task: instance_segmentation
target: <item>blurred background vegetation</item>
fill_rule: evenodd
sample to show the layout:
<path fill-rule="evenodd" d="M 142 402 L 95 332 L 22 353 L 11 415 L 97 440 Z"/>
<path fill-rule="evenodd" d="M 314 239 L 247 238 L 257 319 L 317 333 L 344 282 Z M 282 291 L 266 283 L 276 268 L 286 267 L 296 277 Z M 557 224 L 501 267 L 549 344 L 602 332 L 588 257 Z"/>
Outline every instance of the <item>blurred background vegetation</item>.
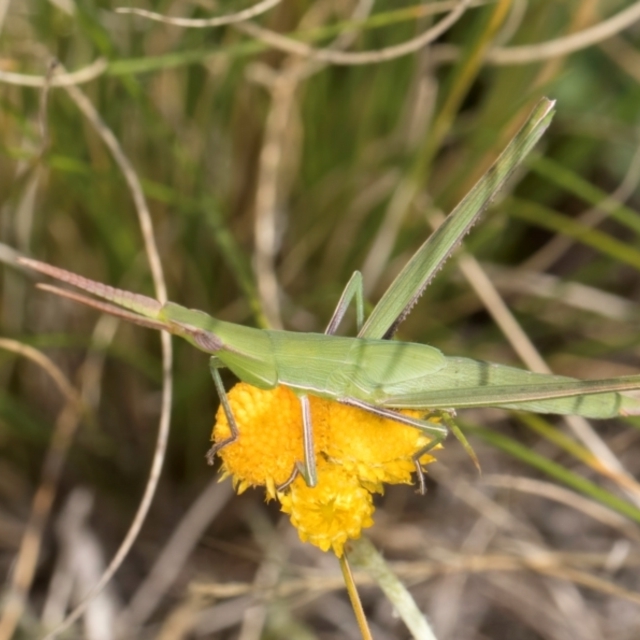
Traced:
<path fill-rule="evenodd" d="M 0 4 L 0 220 L 2 269 L 0 400 L 0 556 L 6 581 L 0 639 L 36 637 L 42 615 L 50 625 L 67 607 L 64 578 L 72 576 L 81 591 L 94 583 L 125 534 L 148 479 L 160 414 L 161 358 L 158 336 L 33 289 L 34 278 L 16 268 L 12 249 L 111 284 L 155 296 L 135 207 L 123 173 L 68 89 L 51 86 L 45 102 L 37 85 L 55 56 L 68 72 L 89 69 L 80 88 L 118 141 L 144 187 L 170 299 L 237 323 L 321 332 L 353 270 L 363 269 L 368 300 L 374 303 L 430 232 L 434 214 L 450 211 L 495 158 L 542 95 L 558 99 L 557 116 L 536 152 L 465 244 L 477 261 L 451 259 L 400 329 L 402 338 L 435 345 L 447 353 L 540 369 L 529 339 L 554 372 L 581 377 L 600 377 L 639 372 L 640 219 L 638 215 L 640 63 L 637 2 L 610 0 L 474 0 L 462 12 L 457 2 L 285 0 L 245 23 L 205 28 L 175 26 L 113 11 L 124 4 L 184 18 L 207 19 L 253 6 L 245 0 L 144 1 L 80 0 L 3 0 Z M 402 575 L 441 639 L 631 639 L 640 636 L 638 560 L 640 506 L 638 430 L 631 420 L 586 425 L 483 410 L 460 415 L 484 468 L 480 477 L 456 441 L 449 441 L 429 476 L 429 494 L 420 498 L 411 487 L 393 487 L 380 500 L 371 537 Z M 89 621 L 126 615 L 131 638 L 359 638 L 333 557 L 300 543 L 287 521 L 255 490 L 235 498 L 204 460 L 217 401 L 204 354 L 176 340 L 172 424 L 164 472 L 141 536 L 94 613 L 73 637 L 102 638 Z M 361 591 L 376 639 L 409 637 L 378 589 L 365 585 Z M 31 346 L 51 357 L 91 409 L 82 417 L 42 366 L 24 355 Z M 448 15 L 453 25 L 431 43 L 398 56 L 394 46 L 413 41 Z M 510 324 L 500 300 L 510 308 L 518 324 Z"/>

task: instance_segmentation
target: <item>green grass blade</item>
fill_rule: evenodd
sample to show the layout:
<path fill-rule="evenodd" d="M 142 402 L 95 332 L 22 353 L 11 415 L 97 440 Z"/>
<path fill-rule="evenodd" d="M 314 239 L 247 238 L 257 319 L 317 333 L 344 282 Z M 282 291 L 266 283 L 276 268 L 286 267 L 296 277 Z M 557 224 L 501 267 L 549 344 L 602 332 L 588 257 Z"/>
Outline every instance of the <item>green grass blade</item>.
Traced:
<path fill-rule="evenodd" d="M 640 270 L 640 252 L 628 244 L 616 239 L 601 231 L 587 227 L 542 205 L 526 200 L 510 197 L 505 202 L 505 209 L 510 216 L 526 221 L 532 224 L 573 238 L 577 241 L 589 246 L 619 262 L 625 263 Z"/>
<path fill-rule="evenodd" d="M 519 420 L 527 427 L 535 433 L 571 455 L 581 462 L 597 471 L 602 470 L 602 463 L 597 456 L 584 446 L 557 427 L 538 415 L 527 412 L 518 413 Z"/>
<path fill-rule="evenodd" d="M 640 509 L 594 484 L 588 480 L 570 471 L 545 457 L 534 452 L 529 448 L 505 436 L 490 430 L 476 427 L 465 427 L 465 431 L 479 437 L 484 441 L 504 451 L 528 464 L 578 492 L 590 497 L 604 505 L 636 522 L 640 522 Z"/>
<path fill-rule="evenodd" d="M 528 166 L 541 177 L 575 195 L 591 205 L 598 206 L 605 206 L 611 217 L 635 232 L 640 234 L 640 214 L 632 209 L 619 202 L 609 202 L 610 195 L 595 186 L 564 165 L 549 158 L 539 157 Z"/>
<path fill-rule="evenodd" d="M 554 113 L 554 102 L 543 98 L 533 110 L 529 118 L 492 166 L 451 213 L 446 220 L 427 240 L 411 259 L 386 291 L 367 320 L 359 335 L 363 337 L 378 338 L 391 336 L 413 307 L 431 280 L 492 200 L 500 189 L 531 150 L 549 125 Z"/>

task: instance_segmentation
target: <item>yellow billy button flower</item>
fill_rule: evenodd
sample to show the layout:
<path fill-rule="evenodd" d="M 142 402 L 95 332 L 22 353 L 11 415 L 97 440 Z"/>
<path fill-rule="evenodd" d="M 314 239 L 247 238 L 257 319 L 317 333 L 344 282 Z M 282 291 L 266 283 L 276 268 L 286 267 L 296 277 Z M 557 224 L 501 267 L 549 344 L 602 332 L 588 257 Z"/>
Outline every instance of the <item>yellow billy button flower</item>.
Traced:
<path fill-rule="evenodd" d="M 338 557 L 342 557 L 344 545 L 348 539 L 356 539 L 360 537 L 362 529 L 373 525 L 372 515 L 374 511 L 372 495 L 359 481 L 357 477 L 345 470 L 339 465 L 319 458 L 317 466 L 318 482 L 316 487 L 308 487 L 302 477 L 297 477 L 287 493 L 277 493 L 282 505 L 282 511 L 290 515 L 291 523 L 297 528 L 301 541 L 312 543 L 327 552 L 331 547 Z"/>
<path fill-rule="evenodd" d="M 384 483 L 410 483 L 415 467 L 413 456 L 429 444 L 430 438 L 416 428 L 383 418 L 366 411 L 313 396 L 310 400 L 318 479 L 317 487 L 308 487 L 300 476 L 284 491 L 278 493 L 277 488 L 287 482 L 296 464 L 303 460 L 302 419 L 300 404 L 294 393 L 286 387 L 262 390 L 240 382 L 228 394 L 229 403 L 239 430 L 238 440 L 220 450 L 224 477 L 232 475 L 235 488 L 241 492 L 252 486 L 265 486 L 268 498 L 278 498 L 303 541 L 308 541 L 324 550 L 332 549 L 340 557 L 347 539 L 358 539 L 362 529 L 372 525 L 373 504 L 372 493 L 382 492 Z M 230 430 L 224 411 L 220 406 L 212 436 L 215 443 L 229 438 Z M 435 460 L 429 453 L 420 458 L 421 467 Z M 406 416 L 419 417 L 424 414 L 416 411 L 402 411 Z"/>
<path fill-rule="evenodd" d="M 427 447 L 432 439 L 416 428 L 388 419 L 377 416 L 369 412 L 335 402 L 328 402 L 326 410 L 330 414 L 326 418 L 328 429 L 324 451 L 329 458 L 356 475 L 362 484 L 374 491 L 381 492 L 381 483 L 395 484 L 402 483 L 410 484 L 412 474 L 417 470 L 412 456 Z M 404 410 L 403 415 L 419 419 L 424 416 L 424 412 Z M 420 458 L 421 467 L 435 460 L 433 456 L 426 454 Z"/>
<path fill-rule="evenodd" d="M 222 449 L 219 454 L 222 459 L 224 477 L 231 475 L 238 494 L 253 486 L 266 486 L 269 498 L 276 498 L 276 488 L 288 481 L 297 461 L 303 460 L 302 420 L 299 400 L 289 388 L 279 386 L 271 390 L 263 390 L 244 383 L 238 383 L 228 394 L 229 403 L 240 433 L 238 440 Z M 219 442 L 231 436 L 228 422 L 221 404 L 218 411 L 212 437 L 213 442 Z"/>

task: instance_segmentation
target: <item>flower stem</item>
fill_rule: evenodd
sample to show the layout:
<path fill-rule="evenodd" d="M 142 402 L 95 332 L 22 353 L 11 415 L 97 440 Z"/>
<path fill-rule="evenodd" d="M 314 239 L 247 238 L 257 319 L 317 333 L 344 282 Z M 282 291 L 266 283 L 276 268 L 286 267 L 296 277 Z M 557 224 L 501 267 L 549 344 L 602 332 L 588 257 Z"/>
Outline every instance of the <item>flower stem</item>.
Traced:
<path fill-rule="evenodd" d="M 350 557 L 355 567 L 366 570 L 376 581 L 407 626 L 415 640 L 437 640 L 435 635 L 426 618 L 421 612 L 410 593 L 398 578 L 391 570 L 384 559 L 369 540 L 364 536 L 357 540 L 351 541 L 350 546 Z"/>
<path fill-rule="evenodd" d="M 356 586 L 346 554 L 343 554 L 339 559 L 342 572 L 347 590 L 363 640 L 373 640 Z"/>

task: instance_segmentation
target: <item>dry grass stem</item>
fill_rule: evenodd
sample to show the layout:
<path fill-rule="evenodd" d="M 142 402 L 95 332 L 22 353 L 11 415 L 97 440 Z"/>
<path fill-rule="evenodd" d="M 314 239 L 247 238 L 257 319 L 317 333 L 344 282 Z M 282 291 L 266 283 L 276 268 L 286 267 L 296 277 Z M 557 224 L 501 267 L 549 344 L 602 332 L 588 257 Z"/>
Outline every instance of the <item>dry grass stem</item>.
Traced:
<path fill-rule="evenodd" d="M 278 5 L 283 0 L 263 0 L 250 7 L 235 13 L 222 16 L 204 19 L 193 19 L 168 16 L 143 9 L 127 7 L 119 7 L 115 9 L 116 13 L 137 15 L 152 20 L 176 26 L 197 28 L 216 27 L 244 21 L 262 14 Z"/>
<path fill-rule="evenodd" d="M 531 478 L 511 476 L 500 474 L 489 474 L 482 477 L 482 484 L 488 486 L 518 491 L 552 500 L 582 512 L 590 518 L 610 527 L 617 529 L 621 535 L 640 543 L 640 528 L 623 516 L 606 507 L 584 497 L 559 485 Z"/>
<path fill-rule="evenodd" d="M 462 573 L 509 572 L 531 571 L 547 576 L 557 577 L 587 587 L 603 594 L 612 594 L 634 603 L 640 603 L 640 593 L 619 587 L 610 581 L 598 578 L 589 570 L 601 570 L 608 565 L 608 554 L 561 553 L 539 552 L 529 555 L 520 555 L 493 553 L 484 553 L 480 555 L 459 555 L 439 549 L 433 549 L 432 553 L 439 552 L 443 557 L 427 561 L 397 562 L 390 563 L 391 570 L 401 579 L 414 585 L 441 575 Z M 304 591 L 323 591 L 344 589 L 344 581 L 341 575 L 283 579 L 274 590 L 269 589 L 274 597 L 286 598 Z M 195 595 L 219 599 L 234 598 L 248 593 L 260 598 L 264 593 L 252 583 L 233 582 L 229 583 L 192 583 L 189 590 Z M 353 579 L 358 586 L 374 585 L 373 578 L 362 572 L 356 572 Z M 625 563 L 628 568 L 639 567 L 640 555 L 629 555 Z"/>
<path fill-rule="evenodd" d="M 634 322 L 640 315 L 640 308 L 637 304 L 622 297 L 578 282 L 566 281 L 554 275 L 522 268 L 505 268 L 495 264 L 482 263 L 482 268 L 488 275 L 495 286 L 504 293 L 513 294 L 523 294 L 551 300 L 555 303 L 567 305 L 577 310 L 584 311 L 605 318 L 621 322 Z"/>
<path fill-rule="evenodd" d="M 63 619 L 70 602 L 77 603 L 99 580 L 105 567 L 103 550 L 100 542 L 87 521 L 93 504 L 93 496 L 85 489 L 75 489 L 68 497 L 56 522 L 56 531 L 60 547 L 56 568 L 50 584 L 47 600 L 43 609 L 42 626 L 51 628 Z M 86 640 L 116 640 L 116 618 L 120 603 L 111 589 L 107 588 L 91 600 L 84 615 L 83 632 Z"/>
<path fill-rule="evenodd" d="M 150 572 L 134 594 L 127 608 L 123 613 L 119 624 L 127 633 L 131 633 L 145 623 L 154 612 L 187 561 L 189 555 L 211 522 L 216 518 L 233 494 L 230 483 L 220 484 L 217 478 L 213 478 L 182 518 L 163 550 L 158 556 Z"/>
<path fill-rule="evenodd" d="M 163 331 L 161 338 L 163 361 L 163 376 L 161 410 L 157 439 L 148 481 L 137 511 L 126 535 L 120 546 L 100 580 L 81 602 L 58 627 L 47 635 L 47 640 L 52 639 L 72 625 L 83 613 L 89 605 L 92 598 L 104 588 L 121 565 L 135 541 L 145 520 L 157 487 L 164 461 L 169 432 L 172 396 L 172 349 L 170 336 Z M 167 297 L 166 288 L 160 260 L 154 237 L 151 218 L 139 179 L 112 132 L 104 123 L 87 97 L 76 86 L 69 86 L 65 89 L 110 150 L 125 178 L 130 189 L 136 208 L 158 300 L 166 301 Z"/>
<path fill-rule="evenodd" d="M 377 64 L 398 58 L 418 51 L 437 39 L 459 20 L 471 4 L 471 0 L 461 0 L 445 18 L 424 33 L 402 44 L 367 52 L 343 52 L 330 49 L 317 49 L 291 38 L 252 23 L 241 23 L 234 26 L 239 30 L 281 51 L 319 61 L 337 65 L 360 65 Z"/>
<path fill-rule="evenodd" d="M 98 58 L 93 63 L 74 72 L 60 74 L 56 74 L 51 81 L 51 86 L 58 87 L 67 87 L 87 83 L 99 77 L 106 71 L 108 64 L 107 60 L 103 58 Z M 13 85 L 38 88 L 44 87 L 48 83 L 47 75 L 42 76 L 22 74 L 0 70 L 0 82 Z"/>
<path fill-rule="evenodd" d="M 0 620 L 0 640 L 9 640 L 13 635 L 26 606 L 28 593 L 31 587 L 40 555 L 43 533 L 51 511 L 66 458 L 81 417 L 85 412 L 78 393 L 58 368 L 45 356 L 32 348 L 2 338 L 0 347 L 11 350 L 27 357 L 41 366 L 51 377 L 66 398 L 66 402 L 55 423 L 49 446 L 42 465 L 40 483 L 33 497 L 30 514 L 22 539 L 12 575 L 10 588 Z"/>
<path fill-rule="evenodd" d="M 593 26 L 573 34 L 533 45 L 514 46 L 490 51 L 487 56 L 489 62 L 503 65 L 526 64 L 563 56 L 576 52 L 599 43 L 620 33 L 631 26 L 640 19 L 640 1 L 635 3 L 611 17 L 600 22 Z"/>

